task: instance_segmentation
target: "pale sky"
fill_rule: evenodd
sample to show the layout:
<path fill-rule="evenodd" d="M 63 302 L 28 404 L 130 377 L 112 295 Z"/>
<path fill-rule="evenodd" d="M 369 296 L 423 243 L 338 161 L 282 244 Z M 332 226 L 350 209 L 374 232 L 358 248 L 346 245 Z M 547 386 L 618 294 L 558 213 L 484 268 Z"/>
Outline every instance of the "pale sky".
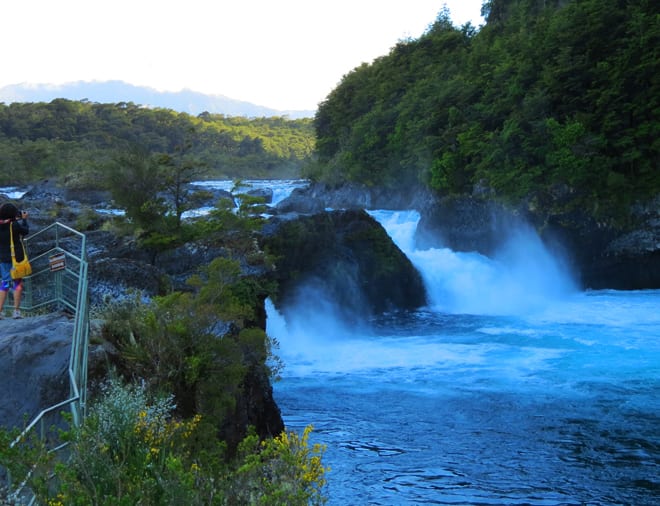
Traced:
<path fill-rule="evenodd" d="M 0 6 L 0 43 L 2 58 L 0 66 L 0 87 L 11 84 L 118 80 L 163 91 L 177 91 L 185 88 L 204 93 L 221 95 L 280 110 L 314 110 L 347 73 L 362 63 L 384 55 L 402 38 L 419 38 L 446 4 L 454 24 L 460 26 L 470 20 L 476 27 L 483 23 L 480 13 L 482 0 L 116 0 L 3 0 Z"/>

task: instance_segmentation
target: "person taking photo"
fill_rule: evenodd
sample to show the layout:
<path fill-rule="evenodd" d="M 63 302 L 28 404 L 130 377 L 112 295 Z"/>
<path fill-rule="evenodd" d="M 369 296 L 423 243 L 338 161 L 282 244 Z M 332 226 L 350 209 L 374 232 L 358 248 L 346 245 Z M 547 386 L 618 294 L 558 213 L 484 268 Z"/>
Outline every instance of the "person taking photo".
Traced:
<path fill-rule="evenodd" d="M 0 206 L 0 272 L 1 276 L 0 283 L 0 319 L 4 318 L 4 305 L 9 291 L 13 290 L 14 307 L 13 318 L 21 318 L 20 305 L 23 287 L 23 279 L 12 279 L 11 274 L 12 265 L 11 244 L 11 234 L 13 239 L 16 261 L 22 261 L 25 255 L 21 238 L 29 233 L 29 226 L 27 220 L 28 215 L 27 211 L 20 211 L 13 203 L 6 203 Z"/>

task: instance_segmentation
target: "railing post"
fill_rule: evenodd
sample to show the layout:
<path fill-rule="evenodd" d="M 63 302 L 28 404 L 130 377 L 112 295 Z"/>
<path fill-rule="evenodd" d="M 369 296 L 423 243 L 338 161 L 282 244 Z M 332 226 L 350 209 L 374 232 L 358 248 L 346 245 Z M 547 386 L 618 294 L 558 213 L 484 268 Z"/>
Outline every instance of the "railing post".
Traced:
<path fill-rule="evenodd" d="M 62 300 L 62 271 L 58 271 L 53 273 L 54 279 L 54 296 L 57 301 L 58 299 L 58 309 L 62 309 L 62 305 L 60 301 Z"/>
<path fill-rule="evenodd" d="M 21 308 L 28 307 L 33 307 L 32 296 L 31 281 L 30 277 L 23 280 L 24 285 L 23 290 L 21 302 Z"/>

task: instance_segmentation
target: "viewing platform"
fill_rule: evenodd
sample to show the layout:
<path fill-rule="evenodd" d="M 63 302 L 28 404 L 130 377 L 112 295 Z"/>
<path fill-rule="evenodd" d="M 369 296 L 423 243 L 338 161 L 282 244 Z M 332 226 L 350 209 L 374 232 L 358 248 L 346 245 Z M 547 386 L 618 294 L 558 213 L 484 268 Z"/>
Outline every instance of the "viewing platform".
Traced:
<path fill-rule="evenodd" d="M 7 428 L 25 425 L 25 430 L 12 442 L 11 447 L 25 443 L 33 433 L 43 441 L 50 452 L 57 452 L 67 445 L 60 441 L 58 428 L 69 423 L 79 426 L 85 415 L 86 408 L 89 326 L 89 321 L 86 235 L 57 222 L 25 238 L 25 242 L 33 273 L 25 278 L 21 305 L 22 319 L 7 318 L 13 301 L 10 295 L 5 305 L 5 318 L 0 321 L 0 363 L 3 373 L 0 387 L 3 391 L 13 393 L 12 402 L 7 402 L 0 409 L 0 422 Z M 45 370 L 52 371 L 61 369 L 61 381 L 56 380 L 47 388 L 63 392 L 62 398 L 51 405 L 32 406 L 45 393 L 33 391 L 39 386 L 35 380 Z M 7 488 L 10 492 L 9 498 L 19 500 L 24 504 L 33 504 L 34 500 L 29 490 L 25 490 L 26 476 L 13 476 L 6 471 Z M 19 422 L 25 416 L 34 416 L 27 425 Z M 70 422 L 65 421 L 63 413 L 70 410 Z"/>

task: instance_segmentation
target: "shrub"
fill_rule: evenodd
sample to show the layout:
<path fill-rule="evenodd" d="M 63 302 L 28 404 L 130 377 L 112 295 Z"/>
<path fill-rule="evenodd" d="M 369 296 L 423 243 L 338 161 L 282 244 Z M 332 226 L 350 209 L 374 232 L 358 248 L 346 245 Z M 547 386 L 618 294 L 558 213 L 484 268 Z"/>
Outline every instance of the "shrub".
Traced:
<path fill-rule="evenodd" d="M 103 386 L 98 402 L 91 406 L 90 413 L 80 428 L 75 428 L 64 436 L 72 443 L 69 459 L 56 465 L 54 470 L 57 482 L 54 493 L 47 490 L 40 491 L 40 503 L 52 505 L 60 504 L 73 505 L 104 504 L 132 505 L 137 504 L 153 505 L 162 504 L 200 504 L 195 484 L 197 468 L 188 450 L 187 441 L 199 423 L 199 416 L 183 422 L 172 418 L 173 405 L 172 397 L 149 398 L 144 388 L 133 385 L 124 385 L 114 379 Z"/>
<path fill-rule="evenodd" d="M 306 428 L 301 436 L 293 432 L 283 433 L 278 437 L 262 441 L 252 431 L 240 445 L 237 457 L 228 464 L 223 460 L 224 444 L 204 430 L 199 414 L 186 421 L 173 418 L 174 405 L 171 396 L 151 397 L 143 387 L 110 380 L 102 389 L 96 401 L 90 405 L 89 414 L 82 425 L 62 434 L 69 443 L 66 460 L 57 461 L 48 453 L 25 447 L 8 450 L 13 435 L 0 430 L 0 463 L 7 465 L 16 462 L 37 464 L 28 485 L 36 494 L 37 502 L 48 506 L 79 505 L 117 506 L 206 505 L 242 505 L 247 504 L 304 506 L 324 504 L 325 469 L 321 459 L 326 448 L 319 445 L 308 446 L 312 427 Z M 204 449 L 198 452 L 192 449 L 199 447 L 200 439 L 204 439 Z"/>
<path fill-rule="evenodd" d="M 323 505 L 327 499 L 322 493 L 326 484 L 325 473 L 330 469 L 323 466 L 322 459 L 325 447 L 315 443 L 310 449 L 309 438 L 313 426 L 307 426 L 301 436 L 294 432 L 285 432 L 274 438 L 260 442 L 255 434 L 248 435 L 239 447 L 239 466 L 234 472 L 227 495 L 230 504 L 289 505 Z"/>

